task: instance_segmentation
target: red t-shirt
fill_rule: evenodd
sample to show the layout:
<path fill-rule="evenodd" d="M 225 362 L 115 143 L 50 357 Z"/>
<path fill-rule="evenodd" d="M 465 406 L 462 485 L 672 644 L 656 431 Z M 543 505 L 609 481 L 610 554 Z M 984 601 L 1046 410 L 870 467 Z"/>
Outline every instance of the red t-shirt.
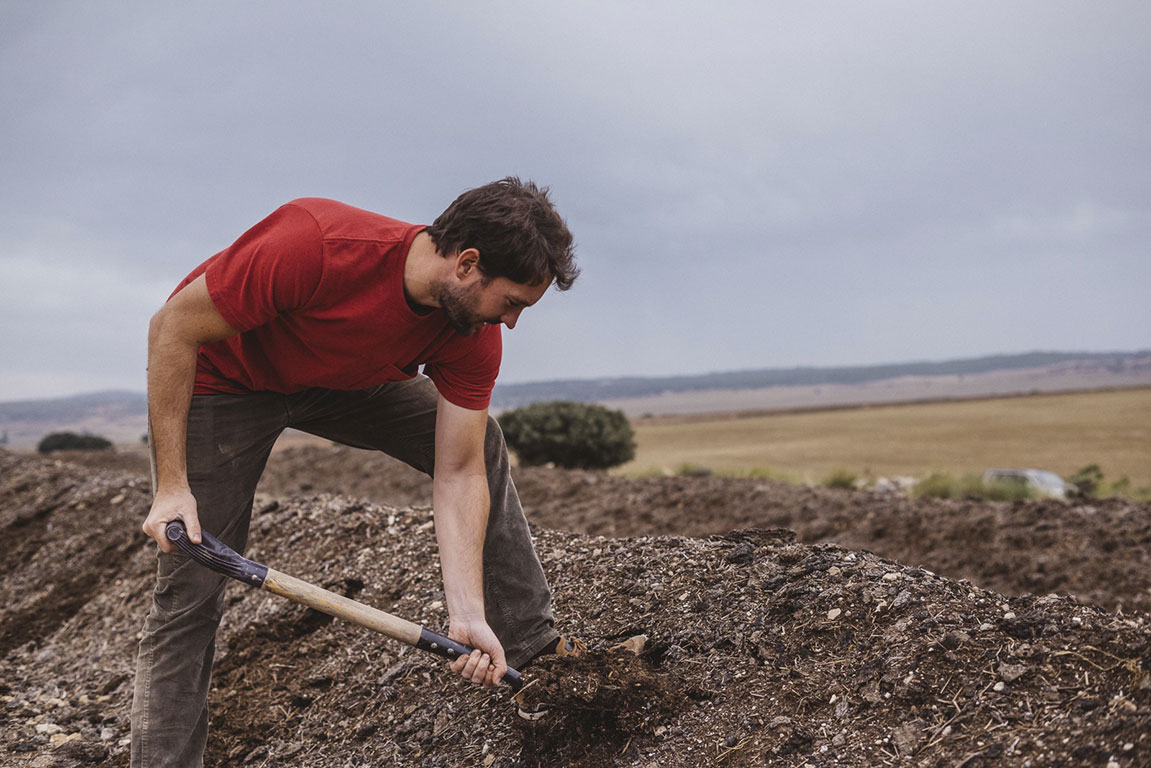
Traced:
<path fill-rule="evenodd" d="M 207 260 L 184 279 L 173 295 L 205 271 L 207 288 L 218 311 L 239 334 L 223 341 L 200 346 L 194 392 L 200 394 L 269 391 L 291 393 L 314 387 L 353 391 L 413 377 L 420 363 L 447 401 L 476 411 L 487 407 L 501 361 L 502 343 L 499 325 L 486 325 L 473 336 L 461 336 L 450 325 L 442 309 L 418 315 L 407 302 L 403 288 L 403 270 L 410 245 L 422 228 L 330 200 L 306 197 L 284 205 L 240 237 L 232 246 Z"/>

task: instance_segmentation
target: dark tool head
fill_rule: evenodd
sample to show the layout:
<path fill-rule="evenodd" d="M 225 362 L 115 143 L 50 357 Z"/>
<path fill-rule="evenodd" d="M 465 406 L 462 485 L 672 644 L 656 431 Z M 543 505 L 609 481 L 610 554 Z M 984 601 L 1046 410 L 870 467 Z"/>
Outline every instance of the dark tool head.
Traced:
<path fill-rule="evenodd" d="M 165 531 L 168 540 L 182 552 L 197 562 L 212 570 L 257 588 L 262 586 L 267 575 L 267 567 L 243 557 L 207 532 L 201 531 L 201 544 L 193 543 L 188 536 L 184 523 L 178 519 L 167 523 Z"/>

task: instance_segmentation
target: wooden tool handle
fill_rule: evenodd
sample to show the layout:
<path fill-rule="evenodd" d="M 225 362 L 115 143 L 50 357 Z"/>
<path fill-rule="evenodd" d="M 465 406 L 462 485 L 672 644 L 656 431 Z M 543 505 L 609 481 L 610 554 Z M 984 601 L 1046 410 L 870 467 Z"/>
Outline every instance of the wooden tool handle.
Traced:
<path fill-rule="evenodd" d="M 182 520 L 168 522 L 165 532 L 169 541 L 194 560 L 208 568 L 251 586 L 264 589 L 324 613 L 356 624 L 420 649 L 451 659 L 472 653 L 473 649 L 404 619 L 322 588 L 243 557 L 207 532 L 202 530 L 200 544 L 191 543 Z M 503 679 L 516 692 L 523 686 L 522 677 L 518 671 L 509 667 Z"/>
<path fill-rule="evenodd" d="M 261 588 L 324 613 L 367 628 L 413 646 L 419 644 L 421 629 L 419 625 L 278 571 L 269 567 Z"/>

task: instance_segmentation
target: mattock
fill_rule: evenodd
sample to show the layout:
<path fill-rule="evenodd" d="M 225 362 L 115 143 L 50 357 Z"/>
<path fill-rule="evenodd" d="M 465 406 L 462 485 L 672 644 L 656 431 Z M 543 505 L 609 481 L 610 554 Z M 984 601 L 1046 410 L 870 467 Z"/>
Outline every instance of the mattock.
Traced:
<path fill-rule="evenodd" d="M 462 655 L 471 655 L 473 649 L 419 625 L 365 604 L 322 588 L 243 557 L 208 532 L 202 531 L 200 544 L 193 543 L 188 537 L 183 521 L 168 522 L 165 531 L 168 540 L 184 553 L 201 565 L 255 588 L 266 590 L 324 613 L 353 623 L 422 650 L 453 660 Z M 547 706 L 542 704 L 529 709 L 520 705 L 520 697 L 515 697 L 519 716 L 532 721 L 547 713 Z M 520 672 L 508 667 L 503 679 L 515 693 L 525 685 Z"/>

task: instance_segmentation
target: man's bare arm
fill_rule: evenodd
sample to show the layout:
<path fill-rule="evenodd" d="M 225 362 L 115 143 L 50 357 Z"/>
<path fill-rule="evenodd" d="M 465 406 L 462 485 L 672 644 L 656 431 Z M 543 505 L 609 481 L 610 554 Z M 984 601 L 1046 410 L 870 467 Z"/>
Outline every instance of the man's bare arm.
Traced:
<path fill-rule="evenodd" d="M 201 275 L 175 295 L 152 317 L 149 327 L 148 356 L 148 396 L 151 437 L 156 458 L 155 470 L 157 483 L 152 507 L 142 529 L 158 542 L 164 552 L 172 551 L 163 529 L 170 520 L 181 519 L 185 522 L 191 539 L 198 542 L 200 534 L 196 502 L 189 489 L 186 464 L 187 421 L 195 375 L 197 353 L 201 344 L 223 339 L 238 333 L 222 317 L 213 303 L 207 290 L 205 277 Z"/>
<path fill-rule="evenodd" d="M 490 502 L 484 457 L 484 443 L 487 426 L 487 411 L 473 411 L 455 405 L 440 396 L 437 413 L 435 469 L 433 487 L 436 531 L 450 623 L 449 637 L 477 648 L 470 657 L 461 657 L 451 664 L 453 671 L 474 682 L 490 686 L 497 684 L 506 672 L 507 666 L 502 646 L 486 622 L 483 593 L 483 552 Z"/>

